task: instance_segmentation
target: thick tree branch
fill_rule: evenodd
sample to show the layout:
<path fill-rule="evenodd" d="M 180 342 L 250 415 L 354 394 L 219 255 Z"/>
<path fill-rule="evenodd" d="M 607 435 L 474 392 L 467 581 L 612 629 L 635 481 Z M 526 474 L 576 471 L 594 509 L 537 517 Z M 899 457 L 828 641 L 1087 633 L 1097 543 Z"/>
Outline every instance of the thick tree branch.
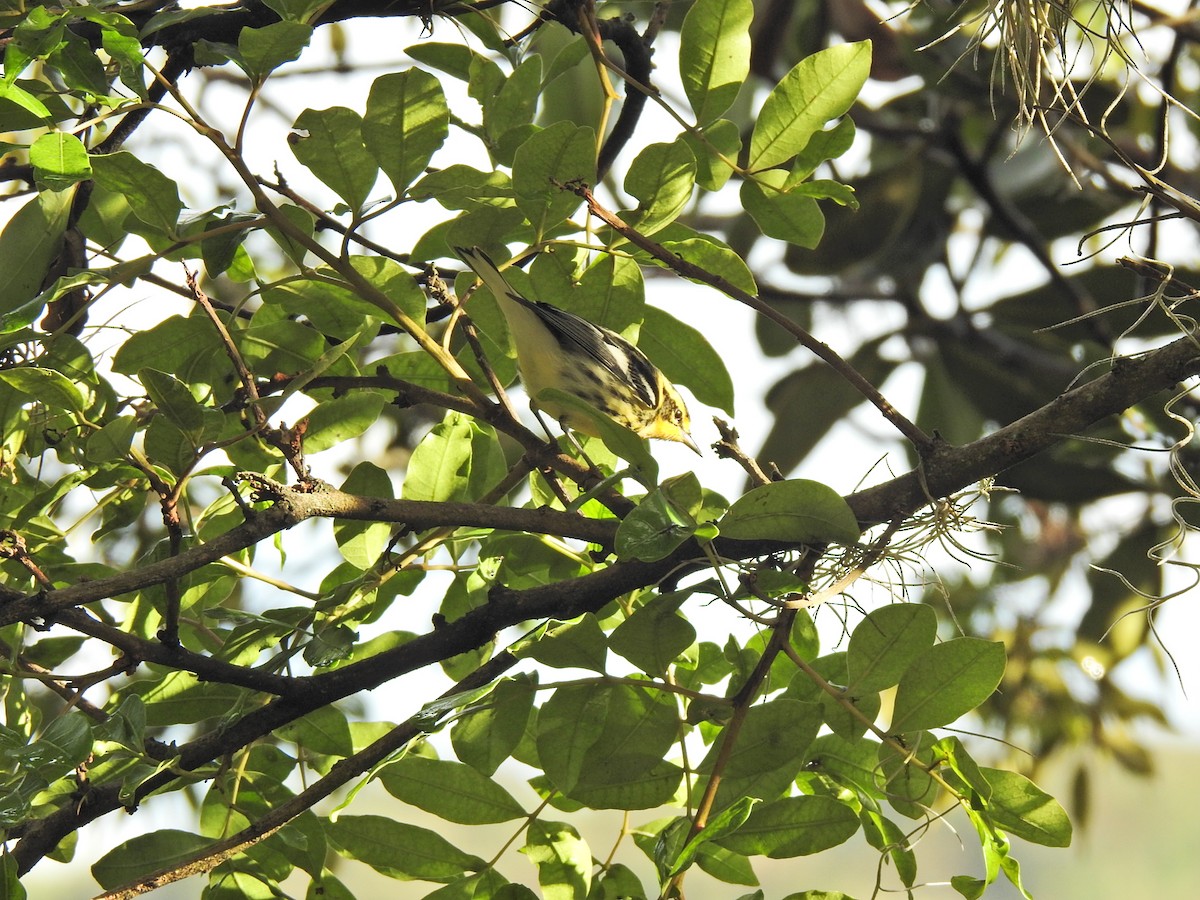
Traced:
<path fill-rule="evenodd" d="M 419 712 L 399 724 L 386 734 L 362 750 L 335 763 L 327 774 L 306 788 L 289 801 L 275 808 L 243 830 L 210 846 L 189 860 L 147 875 L 129 884 L 98 896 L 95 900 L 126 900 L 191 876 L 208 872 L 224 861 L 269 837 L 292 820 L 355 778 L 365 773 L 422 734 L 432 731 L 435 721 Z M 498 654 L 440 695 L 439 701 L 488 685 L 514 665 L 517 660 L 510 652 Z"/>
<path fill-rule="evenodd" d="M 160 584 L 186 574 L 253 545 L 312 517 L 367 521 L 402 523 L 415 530 L 444 526 L 484 527 L 521 532 L 551 534 L 607 545 L 614 539 L 616 521 L 588 519 L 580 515 L 549 509 L 520 509 L 479 504 L 380 499 L 348 494 L 324 485 L 313 493 L 259 480 L 259 485 L 267 484 L 273 507 L 210 541 L 171 557 L 110 577 L 17 598 L 16 592 L 6 591 L 9 602 L 0 605 L 0 627 L 20 621 L 53 620 L 60 611 Z"/>
<path fill-rule="evenodd" d="M 487 604 L 399 648 L 329 673 L 296 680 L 298 691 L 251 712 L 222 731 L 210 733 L 179 747 L 179 771 L 191 771 L 238 749 L 314 709 L 481 644 L 503 628 L 519 622 L 553 616 L 565 618 L 600 609 L 620 594 L 655 583 L 704 557 L 694 545 L 685 545 L 666 559 L 652 563 L 637 561 L 621 562 L 582 578 L 520 591 L 496 588 Z M 943 447 L 926 459 L 922 468 L 846 498 L 863 526 L 870 526 L 910 515 L 930 502 L 990 477 L 1082 432 L 1098 422 L 1200 373 L 1200 345 L 1189 335 L 1136 359 L 1116 359 L 1112 370 L 979 441 L 959 447 Z M 25 872 L 67 835 L 105 813 L 121 807 L 119 784 L 98 787 L 40 820 L 19 829 L 21 839 L 13 851 L 20 871 Z M 262 514 L 262 522 L 239 526 L 224 537 L 243 547 L 249 545 L 252 527 L 261 538 L 289 526 L 296 514 L 282 503 Z M 725 558 L 744 559 L 779 549 L 779 545 L 718 541 L 716 550 Z M 164 770 L 141 786 L 139 798 L 169 785 L 179 775 Z M 130 591 L 146 582 L 143 573 L 128 573 Z M 21 600 L 0 607 L 3 614 L 30 601 Z M 170 564 L 213 546 L 187 551 Z M 83 592 L 88 584 L 66 590 Z"/>

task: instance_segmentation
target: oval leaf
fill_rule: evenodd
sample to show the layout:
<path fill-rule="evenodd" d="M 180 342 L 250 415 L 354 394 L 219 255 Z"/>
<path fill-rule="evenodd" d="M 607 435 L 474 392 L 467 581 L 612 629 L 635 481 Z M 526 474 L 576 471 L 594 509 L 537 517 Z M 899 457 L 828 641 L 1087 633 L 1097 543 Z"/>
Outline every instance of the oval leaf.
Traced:
<path fill-rule="evenodd" d="M 743 825 L 734 834 L 718 838 L 717 843 L 727 849 L 747 855 L 765 855 L 771 858 L 785 858 L 812 854 L 846 842 L 859 828 L 859 818 L 851 808 L 831 797 L 819 796 L 799 796 L 786 798 L 760 806 L 753 811 Z"/>
<path fill-rule="evenodd" d="M 479 871 L 487 865 L 484 860 L 464 852 L 442 836 L 432 831 L 392 820 L 383 816 L 365 815 L 361 816 L 342 816 L 327 826 L 328 836 L 342 854 L 365 863 L 380 872 L 395 877 L 441 880 L 459 877 L 466 871 Z"/>
<path fill-rule="evenodd" d="M 754 12 L 752 0 L 697 0 L 685 17 L 680 34 L 680 73 L 686 94 L 700 124 L 705 126 L 727 110 L 735 100 L 749 72 L 751 44 L 750 27 Z"/>
<path fill-rule="evenodd" d="M 595 183 L 595 133 L 591 128 L 574 125 L 568 122 L 560 122 L 534 134 L 516 150 L 513 163 L 513 187 L 518 207 L 533 226 L 536 234 L 541 235 L 570 216 L 580 203 L 580 198 L 558 186 L 574 180 L 581 180 L 589 185 Z"/>
<path fill-rule="evenodd" d="M 826 485 L 811 480 L 795 479 L 756 487 L 735 502 L 718 524 L 723 536 L 740 540 L 772 540 L 801 543 L 820 543 L 833 542 L 846 544 L 856 542 L 860 534 L 856 518 L 842 497 Z"/>
<path fill-rule="evenodd" d="M 900 680 L 895 702 L 891 731 L 895 733 L 915 731 L 947 725 L 983 703 L 999 684 L 1005 668 L 1006 658 L 1003 642 L 991 642 L 976 638 L 962 637 L 932 647 L 911 665 Z"/>
<path fill-rule="evenodd" d="M 77 182 L 91 178 L 92 171 L 87 152 L 82 142 L 73 135 L 60 132 L 53 132 L 40 136 L 30 148 L 29 159 L 34 168 L 38 182 L 51 190 L 61 190 Z"/>
<path fill-rule="evenodd" d="M 347 203 L 356 212 L 360 210 L 376 180 L 378 168 L 362 142 L 363 123 L 357 112 L 343 107 L 333 107 L 323 110 L 306 109 L 297 118 L 288 142 L 296 159 Z"/>
<path fill-rule="evenodd" d="M 366 147 L 390 180 L 398 193 L 402 193 L 424 170 L 436 150 L 441 147 L 448 134 L 449 111 L 441 85 L 435 77 L 418 68 L 380 76 L 372 85 L 368 98 L 362 132 Z"/>
<path fill-rule="evenodd" d="M 425 810 L 446 820 L 463 824 L 478 824 L 508 821 L 525 815 L 524 809 L 507 791 L 491 779 L 464 763 L 408 755 L 379 772 L 380 781 L 392 796 Z"/>
<path fill-rule="evenodd" d="M 854 102 L 869 73 L 871 57 L 871 45 L 869 40 L 830 47 L 802 60 L 780 81 L 764 102 L 751 138 L 749 171 L 758 171 L 774 167 L 796 156 L 805 146 L 811 137 L 830 120 L 844 114 Z"/>
<path fill-rule="evenodd" d="M 646 235 L 653 234 L 675 220 L 690 201 L 695 184 L 697 166 L 692 150 L 682 140 L 669 143 L 656 143 L 645 147 L 634 160 L 624 182 L 625 190 L 640 201 L 637 209 L 624 215 L 627 222 Z"/>
<path fill-rule="evenodd" d="M 932 647 L 936 636 L 937 619 L 932 607 L 914 603 L 897 603 L 875 610 L 855 628 L 850 640 L 847 653 L 849 683 L 848 692 L 852 694 L 884 690 L 896 684 L 913 661 Z"/>

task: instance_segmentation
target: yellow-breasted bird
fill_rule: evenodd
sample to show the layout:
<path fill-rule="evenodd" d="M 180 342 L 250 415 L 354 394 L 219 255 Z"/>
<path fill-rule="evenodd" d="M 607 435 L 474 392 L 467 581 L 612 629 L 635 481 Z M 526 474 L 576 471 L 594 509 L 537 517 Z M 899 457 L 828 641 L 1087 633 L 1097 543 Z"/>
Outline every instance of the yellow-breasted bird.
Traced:
<path fill-rule="evenodd" d="M 690 435 L 690 416 L 678 390 L 639 349 L 614 332 L 550 304 L 527 299 L 513 289 L 495 263 L 478 247 L 454 249 L 497 299 L 515 343 L 519 373 L 531 401 L 565 426 L 584 434 L 598 436 L 594 421 L 572 409 L 536 399 L 541 391 L 550 387 L 574 395 L 642 437 L 677 441 L 701 452 Z"/>

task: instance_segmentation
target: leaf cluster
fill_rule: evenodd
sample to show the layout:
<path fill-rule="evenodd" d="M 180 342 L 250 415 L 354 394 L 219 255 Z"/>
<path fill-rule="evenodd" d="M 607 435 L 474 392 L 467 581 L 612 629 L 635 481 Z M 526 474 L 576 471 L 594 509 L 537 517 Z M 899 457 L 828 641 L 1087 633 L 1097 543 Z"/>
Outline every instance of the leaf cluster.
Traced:
<path fill-rule="evenodd" d="M 1049 263 L 1046 241 L 1096 226 L 1131 201 L 1116 189 L 1045 201 L 1064 182 L 1052 146 L 1104 153 L 1106 134 L 1061 131 L 1055 145 L 1012 144 L 972 73 L 911 52 L 948 27 L 923 9 L 905 26 L 866 28 L 852 15 L 810 22 L 818 3 L 763 15 L 750 0 L 702 0 L 632 36 L 649 48 L 661 27 L 678 32 L 678 55 L 649 69 L 632 58 L 628 21 L 598 19 L 591 3 L 550 3 L 522 40 L 509 40 L 489 2 L 446 7 L 440 33 L 407 47 L 411 64 L 375 77 L 359 103 L 296 110 L 271 176 L 255 168 L 258 117 L 315 54 L 314 36 L 344 17 L 430 15 L 428 4 L 356 5 L 274 0 L 227 10 L 136 3 L 8 10 L 0 117 L 10 215 L 0 235 L 0 643 L 4 663 L 0 825 L 13 846 L 0 860 L 6 894 L 22 897 L 21 877 L 46 858 L 71 861 L 77 834 L 123 809 L 194 801 L 186 822 L 132 838 L 87 866 L 108 897 L 203 874 L 205 897 L 276 897 L 299 872 L 313 897 L 351 896 L 341 877 L 351 860 L 390 878 L 430 882 L 438 898 L 534 896 L 503 847 L 518 844 L 545 897 L 681 896 L 687 878 L 756 888 L 753 859 L 809 856 L 862 835 L 879 860 L 875 891 L 916 887 L 920 835 L 953 809 L 976 828 L 983 872 L 952 877 L 959 894 L 977 898 L 1002 874 L 1027 896 L 1010 839 L 1062 848 L 1073 833 L 1064 809 L 1021 772 L 976 762 L 977 749 L 945 731 L 961 719 L 1012 728 L 1041 754 L 1067 744 L 1085 725 L 1134 769 L 1146 759 L 1104 723 L 1157 715 L 1102 674 L 1097 698 L 1080 699 L 1066 670 L 1084 657 L 1114 668 L 1145 645 L 1151 626 L 1112 627 L 1163 584 L 1160 566 L 1139 552 L 1182 523 L 1158 512 L 1156 476 L 1115 444 L 1134 435 L 1168 445 L 1179 472 L 1188 457 L 1162 393 L 1200 369 L 1177 307 L 1191 295 L 1185 271 L 1161 278 L 1141 306 L 1117 262 L 1065 276 Z M 761 455 L 772 480 L 725 425 L 716 451 L 754 485 L 730 501 L 690 472 L 664 479 L 646 442 L 601 416 L 598 439 L 546 441 L 513 414 L 513 339 L 494 299 L 444 265 L 458 245 L 531 264 L 507 270 L 515 287 L 626 335 L 699 404 L 733 414 L 733 363 L 713 350 L 714 322 L 687 322 L 647 303 L 647 281 L 671 270 L 758 311 L 765 354 L 802 345 L 816 355 L 763 391 L 775 421 Z M 850 591 L 856 580 L 941 538 L 956 552 L 966 513 L 954 494 L 1000 474 L 1024 499 L 986 495 L 979 505 L 1010 529 L 983 538 L 1008 563 L 1040 544 L 1045 556 L 990 580 L 945 576 L 957 628 L 939 627 L 937 594 L 866 611 Z M 1094 575 L 1076 643 L 1047 650 L 1040 619 L 1000 634 L 996 600 L 1008 588 L 1044 581 L 1052 595 L 1089 550 L 1085 505 L 1138 491 L 1146 510 L 1101 563 L 1126 581 Z M 867 402 L 894 428 L 914 471 L 845 498 L 816 480 L 782 477 Z M 811 333 L 869 301 L 888 308 L 843 358 Z M 976 305 L 974 285 L 998 271 L 1014 242 L 1038 261 L 1047 283 L 1018 289 L 1003 279 Z M 219 161 L 211 178 L 141 139 L 163 121 Z M 878 390 L 905 363 L 924 372 L 911 421 Z M 624 810 L 620 862 L 581 823 L 583 809 Z M 376 780 L 395 802 L 392 815 L 330 810 Z M 232 82 L 243 102 L 233 124 L 207 107 L 204 84 Z M 925 87 L 865 105 L 859 93 L 900 71 Z M 153 289 L 160 309 L 106 328 L 109 310 Z M 927 284 L 937 266 L 949 270 L 955 309 L 945 316 Z M 469 847 L 418 821 L 416 811 L 473 829 Z M 921 113 L 931 91 L 951 112 L 931 126 Z M 812 611 L 826 606 L 840 633 L 818 632 Z M 383 712 L 364 698 L 387 691 L 404 702 Z M 1143 341 L 1139 358 L 1116 359 L 1126 339 Z M 406 677 L 441 669 L 440 688 Z M 1089 428 L 1105 444 L 1066 440 Z"/>

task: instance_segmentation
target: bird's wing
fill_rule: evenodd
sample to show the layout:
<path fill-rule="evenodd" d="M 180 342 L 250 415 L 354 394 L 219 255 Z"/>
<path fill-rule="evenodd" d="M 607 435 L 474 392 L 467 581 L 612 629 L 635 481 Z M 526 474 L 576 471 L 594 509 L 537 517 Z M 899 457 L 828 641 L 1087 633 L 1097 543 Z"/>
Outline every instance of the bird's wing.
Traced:
<path fill-rule="evenodd" d="M 601 326 L 597 326 L 574 314 L 549 304 L 519 298 L 521 302 L 533 309 L 558 341 L 568 349 L 574 348 L 591 359 L 616 378 L 629 384 L 633 389 L 635 399 L 648 409 L 656 409 L 660 400 L 654 366 L 642 352 L 619 335 Z"/>

